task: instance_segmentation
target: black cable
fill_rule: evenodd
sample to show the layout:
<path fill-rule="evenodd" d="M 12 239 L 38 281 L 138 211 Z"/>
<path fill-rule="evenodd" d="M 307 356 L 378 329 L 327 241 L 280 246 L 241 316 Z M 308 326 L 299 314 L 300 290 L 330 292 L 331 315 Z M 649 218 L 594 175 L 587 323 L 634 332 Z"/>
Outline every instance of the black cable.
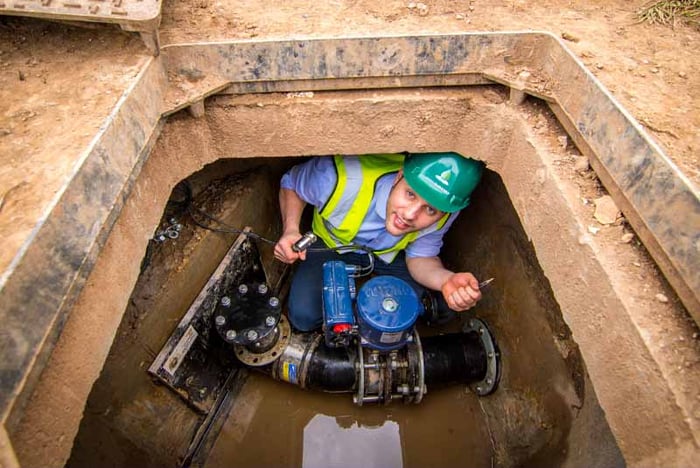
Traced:
<path fill-rule="evenodd" d="M 261 241 L 272 245 L 276 245 L 277 241 L 271 240 L 251 231 L 244 231 L 231 226 L 196 206 L 190 201 L 187 207 L 187 211 L 194 223 L 201 228 L 209 230 L 214 232 L 244 235 L 252 239 Z M 345 246 L 314 248 L 308 248 L 307 251 L 317 252 L 330 251 L 335 251 L 341 253 L 344 251 L 363 251 L 368 255 L 369 265 L 358 269 L 354 276 L 358 277 L 370 275 L 374 268 L 374 260 L 373 249 L 363 246 L 354 244 L 344 245 Z M 224 228 L 219 228 L 202 224 L 194 215 L 195 212 L 218 224 L 224 226 Z"/>
<path fill-rule="evenodd" d="M 198 207 L 190 204 L 187 209 L 188 213 L 195 224 L 200 227 L 215 232 L 237 234 L 242 234 L 252 239 L 259 240 L 275 246 L 277 242 L 266 238 L 258 234 L 251 231 L 244 231 L 229 225 Z M 219 228 L 206 225 L 197 220 L 193 214 L 193 208 L 198 213 L 212 221 L 225 227 L 223 228 Z"/>

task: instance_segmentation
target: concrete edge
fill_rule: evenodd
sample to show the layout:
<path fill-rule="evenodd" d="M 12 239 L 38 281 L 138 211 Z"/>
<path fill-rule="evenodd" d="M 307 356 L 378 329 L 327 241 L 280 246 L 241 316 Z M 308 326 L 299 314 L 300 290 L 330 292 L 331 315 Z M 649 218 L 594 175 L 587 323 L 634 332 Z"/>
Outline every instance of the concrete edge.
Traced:
<path fill-rule="evenodd" d="M 74 173 L 59 192 L 50 207 L 12 263 L 9 271 L 4 274 L 5 281 L 0 292 L 1 316 L 5 325 L 0 337 L 0 347 L 4 359 L 0 371 L 0 403 L 3 424 L 9 431 L 18 420 L 24 403 L 30 394 L 66 319 L 122 207 L 159 131 L 160 102 L 165 84 L 165 70 L 150 59 L 132 86 L 124 92 L 112 113 L 106 118 L 98 133 L 76 165 Z"/>

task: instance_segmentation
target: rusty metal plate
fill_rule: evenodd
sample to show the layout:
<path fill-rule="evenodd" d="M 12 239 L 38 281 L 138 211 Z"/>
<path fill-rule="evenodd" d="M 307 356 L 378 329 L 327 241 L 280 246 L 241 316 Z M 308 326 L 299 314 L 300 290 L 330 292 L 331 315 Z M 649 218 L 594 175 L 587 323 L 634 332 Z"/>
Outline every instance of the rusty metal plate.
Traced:
<path fill-rule="evenodd" d="M 39 17 L 60 20 L 101 22 L 110 23 L 132 23 L 137 27 L 139 22 L 151 22 L 160 16 L 161 0 L 0 0 L 0 14 L 9 15 Z"/>
<path fill-rule="evenodd" d="M 73 22 L 92 22 L 118 24 L 123 30 L 140 32 L 147 47 L 157 56 L 159 49 L 159 43 L 157 31 L 161 17 L 161 0 L 0 0 L 0 15 L 26 16 L 46 19 Z"/>

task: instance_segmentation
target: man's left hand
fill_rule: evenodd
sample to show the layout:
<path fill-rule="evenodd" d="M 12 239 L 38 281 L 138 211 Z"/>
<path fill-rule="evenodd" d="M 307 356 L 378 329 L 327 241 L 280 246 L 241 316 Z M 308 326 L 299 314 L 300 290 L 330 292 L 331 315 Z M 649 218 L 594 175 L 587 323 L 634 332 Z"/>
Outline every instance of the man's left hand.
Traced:
<path fill-rule="evenodd" d="M 469 309 L 475 305 L 480 300 L 482 296 L 479 290 L 479 283 L 472 273 L 456 273 L 449 277 L 447 281 L 441 286 L 441 291 L 450 309 L 457 311 L 464 311 Z"/>

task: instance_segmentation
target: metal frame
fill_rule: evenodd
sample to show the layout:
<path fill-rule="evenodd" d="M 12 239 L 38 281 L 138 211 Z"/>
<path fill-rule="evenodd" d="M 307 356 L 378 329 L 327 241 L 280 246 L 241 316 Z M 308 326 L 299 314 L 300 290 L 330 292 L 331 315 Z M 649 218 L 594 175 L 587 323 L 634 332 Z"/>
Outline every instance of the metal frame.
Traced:
<path fill-rule="evenodd" d="M 0 276 L 0 316 L 3 322 L 0 345 L 4 360 L 0 373 L 0 410 L 5 427 L 16 422 L 75 302 L 158 135 L 165 116 L 188 107 L 195 116 L 204 112 L 203 99 L 217 93 L 255 93 L 291 91 L 464 85 L 498 83 L 511 87 L 511 98 L 516 101 L 528 94 L 545 100 L 585 155 L 695 320 L 700 323 L 700 196 L 698 189 L 678 169 L 631 116 L 615 100 L 556 36 L 543 32 L 511 33 L 470 33 L 450 35 L 401 36 L 233 42 L 173 45 L 161 48 L 161 55 L 150 60 L 103 124 L 71 180 L 66 183 L 8 269 Z"/>

